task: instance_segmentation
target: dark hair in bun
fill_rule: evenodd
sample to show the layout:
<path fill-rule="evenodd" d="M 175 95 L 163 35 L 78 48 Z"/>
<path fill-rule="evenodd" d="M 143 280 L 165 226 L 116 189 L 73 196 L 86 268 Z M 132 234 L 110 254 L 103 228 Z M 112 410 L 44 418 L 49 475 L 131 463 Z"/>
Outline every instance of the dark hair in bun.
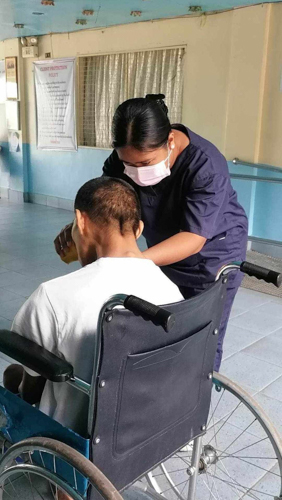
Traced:
<path fill-rule="evenodd" d="M 158 104 L 162 109 L 165 113 L 167 116 L 168 114 L 168 109 L 164 101 L 165 97 L 165 95 L 163 94 L 147 94 L 145 98 L 146 99 L 150 101 L 154 101 L 158 103 Z"/>
<path fill-rule="evenodd" d="M 156 149 L 164 146 L 167 142 L 169 134 L 171 130 L 171 125 L 168 116 L 168 109 L 164 101 L 166 95 L 162 94 L 149 94 L 144 98 L 136 98 L 128 100 L 119 105 L 115 113 L 112 126 L 113 144 L 113 148 L 119 148 L 127 146 L 132 146 L 140 151 Z"/>

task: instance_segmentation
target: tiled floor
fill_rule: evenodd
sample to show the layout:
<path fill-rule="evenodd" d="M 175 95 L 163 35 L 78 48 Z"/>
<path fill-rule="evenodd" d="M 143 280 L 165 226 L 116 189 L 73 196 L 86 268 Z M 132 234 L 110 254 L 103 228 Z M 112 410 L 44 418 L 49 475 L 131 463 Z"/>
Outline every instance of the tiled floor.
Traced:
<path fill-rule="evenodd" d="M 224 346 L 224 357 L 221 372 L 247 389 L 264 408 L 282 436 L 282 299 L 246 289 L 240 289 L 234 303 Z M 72 218 L 71 212 L 38 205 L 27 204 L 23 205 L 12 204 L 0 199 L 0 328 L 9 329 L 14 316 L 24 301 L 42 282 L 73 271 L 79 268 L 78 262 L 69 266 L 62 263 L 54 251 L 53 240 L 55 236 Z M 3 355 L 0 359 L 0 383 L 5 368 L 9 363 Z"/>
<path fill-rule="evenodd" d="M 281 359 L 282 345 L 282 302 L 280 298 L 245 289 L 240 289 L 235 300 L 226 336 L 224 348 L 224 358 L 221 369 L 222 373 L 248 389 L 262 406 L 282 435 L 282 363 Z"/>
<path fill-rule="evenodd" d="M 9 203 L 5 200 L 0 200 L 0 328 L 10 328 L 14 316 L 24 301 L 42 282 L 73 271 L 79 268 L 79 263 L 74 263 L 68 266 L 61 261 L 55 253 L 53 243 L 54 236 L 72 219 L 72 212 L 39 205 L 27 204 L 21 205 Z M 246 289 L 240 289 L 234 302 L 224 346 L 224 359 L 221 370 L 225 374 L 242 385 L 251 389 L 257 398 L 264 401 L 264 405 L 274 419 L 282 408 L 282 299 Z M 278 423 L 282 434 L 282 418 Z"/>

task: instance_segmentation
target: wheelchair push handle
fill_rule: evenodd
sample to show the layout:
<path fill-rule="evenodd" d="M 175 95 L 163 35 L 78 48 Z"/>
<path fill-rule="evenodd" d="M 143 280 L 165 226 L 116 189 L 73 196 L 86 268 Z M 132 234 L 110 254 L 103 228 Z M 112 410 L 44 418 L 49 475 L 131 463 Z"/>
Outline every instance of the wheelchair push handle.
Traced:
<path fill-rule="evenodd" d="M 282 273 L 267 269 L 257 265 L 249 262 L 243 261 L 240 265 L 240 270 L 247 275 L 256 277 L 257 279 L 261 279 L 268 283 L 274 284 L 278 289 L 281 285 L 282 281 Z"/>
<path fill-rule="evenodd" d="M 170 331 L 174 325 L 175 321 L 174 315 L 170 312 L 160 307 L 150 303 L 133 295 L 129 295 L 124 301 L 124 307 L 132 312 L 152 321 L 155 324 L 163 327 L 166 332 Z"/>

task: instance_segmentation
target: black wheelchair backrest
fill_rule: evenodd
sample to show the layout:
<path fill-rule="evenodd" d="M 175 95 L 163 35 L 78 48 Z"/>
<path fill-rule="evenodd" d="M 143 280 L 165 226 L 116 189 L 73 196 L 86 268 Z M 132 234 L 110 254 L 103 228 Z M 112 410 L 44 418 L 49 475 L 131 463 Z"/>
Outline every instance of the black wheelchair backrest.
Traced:
<path fill-rule="evenodd" d="M 101 352 L 99 366 L 99 373 L 96 383 L 94 417 L 92 433 L 92 460 L 120 491 L 205 430 L 210 405 L 213 365 L 218 337 L 218 332 L 225 296 L 227 278 L 225 276 L 201 294 L 183 302 L 164 306 L 173 316 L 175 322 L 168 332 L 162 328 L 125 309 L 117 308 L 105 313 L 103 323 Z"/>

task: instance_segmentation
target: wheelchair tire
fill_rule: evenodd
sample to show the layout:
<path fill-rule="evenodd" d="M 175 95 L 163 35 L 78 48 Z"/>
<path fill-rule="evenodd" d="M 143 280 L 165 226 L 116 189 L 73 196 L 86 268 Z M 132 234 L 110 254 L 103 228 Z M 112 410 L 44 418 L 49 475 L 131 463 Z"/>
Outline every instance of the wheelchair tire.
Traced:
<path fill-rule="evenodd" d="M 196 492 L 189 486 L 196 467 L 191 464 L 194 440 L 183 446 L 178 451 L 152 471 L 147 474 L 146 478 L 149 484 L 158 493 L 170 500 L 235 500 L 239 499 L 250 500 L 275 500 L 282 499 L 282 445 L 281 438 L 265 413 L 258 403 L 240 387 L 224 376 L 218 373 L 214 373 L 213 378 L 214 389 L 212 395 L 210 413 L 205 432 L 202 438 L 200 458 L 196 478 Z"/>
<path fill-rule="evenodd" d="M 26 498 L 20 490 L 24 483 L 31 489 L 32 493 L 28 498 L 49 500 L 53 498 L 57 499 L 58 495 L 58 490 L 69 496 L 74 500 L 80 500 L 85 499 L 90 485 L 99 493 L 101 497 L 107 500 L 122 500 L 122 497 L 112 484 L 97 467 L 77 451 L 62 442 L 53 439 L 41 437 L 34 437 L 19 442 L 11 446 L 0 461 L 0 492 L 2 488 L 2 499 L 6 493 L 7 498 Z M 56 469 L 56 465 L 63 463 L 72 468 L 73 476 L 69 482 L 63 477 L 59 475 Z M 82 477 L 88 482 L 87 490 L 83 492 L 79 491 L 77 484 Z M 46 491 L 46 497 L 40 490 L 40 483 L 43 487 L 42 477 L 48 481 L 48 492 L 46 488 L 46 481 L 43 490 Z M 41 460 L 40 464 L 32 459 L 33 453 L 37 453 Z M 47 457 L 52 458 L 53 468 L 46 467 Z M 32 485 L 31 477 L 35 480 Z M 20 492 L 16 491 L 17 486 Z M 74 481 L 75 484 L 69 484 Z"/>

